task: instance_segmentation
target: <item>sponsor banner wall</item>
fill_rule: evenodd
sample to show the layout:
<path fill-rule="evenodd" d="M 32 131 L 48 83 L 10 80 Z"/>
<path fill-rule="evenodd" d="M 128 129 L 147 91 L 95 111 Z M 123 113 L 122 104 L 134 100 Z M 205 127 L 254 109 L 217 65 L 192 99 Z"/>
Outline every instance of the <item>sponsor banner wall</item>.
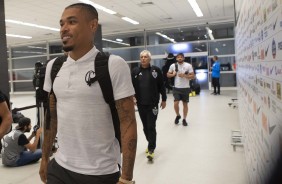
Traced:
<path fill-rule="evenodd" d="M 256 184 L 265 183 L 270 175 L 275 164 L 276 164 L 282 149 L 282 96 L 281 92 L 282 78 L 282 0 L 249 0 L 243 2 L 240 11 L 236 28 L 236 50 L 238 95 L 240 123 L 244 139 L 244 147 L 248 173 L 250 178 L 250 182 Z"/>

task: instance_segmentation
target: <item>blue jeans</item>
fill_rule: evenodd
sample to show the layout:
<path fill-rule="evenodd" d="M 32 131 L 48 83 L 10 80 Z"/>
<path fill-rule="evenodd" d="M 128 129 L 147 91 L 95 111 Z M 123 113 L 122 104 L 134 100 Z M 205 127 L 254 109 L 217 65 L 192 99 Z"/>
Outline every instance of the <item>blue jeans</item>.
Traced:
<path fill-rule="evenodd" d="M 42 151 L 41 149 L 37 149 L 37 150 L 33 152 L 29 151 L 24 151 L 20 154 L 20 158 L 16 161 L 17 166 L 21 166 L 36 162 L 42 157 Z"/>

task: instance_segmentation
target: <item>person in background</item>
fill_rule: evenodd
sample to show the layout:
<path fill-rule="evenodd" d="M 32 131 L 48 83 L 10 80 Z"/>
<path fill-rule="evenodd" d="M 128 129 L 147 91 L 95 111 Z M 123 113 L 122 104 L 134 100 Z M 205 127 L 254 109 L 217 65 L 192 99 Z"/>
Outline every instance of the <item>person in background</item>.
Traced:
<path fill-rule="evenodd" d="M 7 132 L 11 129 L 11 125 L 13 121 L 11 112 L 10 111 L 10 106 L 8 97 L 5 95 L 0 90 L 0 140 L 2 139 Z M 1 144 L 0 143 L 0 148 L 1 148 Z M 1 149 L 0 150 L 1 152 Z"/>
<path fill-rule="evenodd" d="M 12 120 L 12 115 L 10 111 L 10 103 L 8 98 L 5 94 L 0 91 L 0 155 L 1 153 L 2 147 L 1 140 L 4 136 L 5 135 L 11 130 L 12 126 L 13 118 Z"/>
<path fill-rule="evenodd" d="M 175 77 L 175 85 L 173 89 L 174 103 L 174 109 L 176 113 L 175 124 L 178 124 L 181 117 L 179 111 L 179 102 L 182 101 L 183 105 L 183 121 L 182 119 L 183 126 L 187 126 L 188 124 L 186 120 L 188 113 L 188 104 L 189 100 L 190 86 L 189 81 L 194 78 L 194 72 L 191 64 L 184 62 L 185 58 L 183 53 L 180 53 L 176 55 L 176 57 L 177 63 L 171 65 L 167 74 L 167 78 Z M 178 68 L 177 70 L 175 69 Z"/>
<path fill-rule="evenodd" d="M 151 52 L 145 50 L 140 53 L 140 66 L 133 69 L 132 74 L 132 80 L 133 84 L 136 94 L 135 96 L 139 114 L 143 125 L 143 129 L 147 142 L 148 140 L 148 145 L 146 150 L 148 161 L 152 161 L 154 157 L 154 151 L 156 147 L 156 138 L 157 134 L 156 129 L 156 122 L 159 110 L 160 93 L 162 97 L 160 106 L 163 110 L 166 106 L 166 101 L 167 97 L 162 74 L 161 70 L 156 66 L 150 64 L 151 58 Z"/>
<path fill-rule="evenodd" d="M 73 183 L 82 184 L 86 183 L 93 184 L 133 184 L 132 178 L 136 152 L 137 140 L 137 127 L 136 122 L 133 96 L 135 92 L 131 80 L 130 70 L 127 63 L 121 57 L 113 55 L 109 55 L 108 65 L 109 73 L 111 80 L 115 102 L 120 122 L 121 144 L 121 148 L 118 140 L 115 135 L 115 131 L 109 105 L 106 103 L 98 81 L 89 87 L 85 80 L 85 76 L 94 69 L 95 59 L 99 51 L 94 45 L 94 38 L 98 25 L 98 11 L 91 5 L 83 3 L 76 3 L 66 7 L 63 12 L 60 21 L 60 33 L 64 52 L 68 52 L 67 60 L 63 63 L 52 85 L 50 73 L 54 62 L 56 58 L 48 62 L 44 84 L 44 90 L 49 92 L 49 99 L 50 121 L 46 122 L 51 126 L 44 129 L 44 136 L 41 165 L 39 173 L 42 181 L 48 184 L 56 184 L 60 183 L 75 184 Z M 56 134 L 58 139 L 58 148 L 53 159 L 49 163 L 49 158 Z M 121 150 L 122 152 L 122 165 L 121 162 Z"/>
<path fill-rule="evenodd" d="M 175 59 L 173 54 L 171 53 L 169 53 L 166 59 L 165 64 L 162 68 L 163 76 L 166 89 L 167 89 L 167 93 L 170 93 L 170 90 L 172 90 L 172 87 L 174 84 L 172 80 L 169 80 L 168 76 L 167 78 L 167 73 L 171 64 L 175 63 Z"/>
<path fill-rule="evenodd" d="M 219 83 L 220 77 L 220 62 L 218 60 L 218 56 L 214 56 L 213 59 L 214 62 L 212 66 L 212 83 L 214 88 L 214 92 L 212 94 L 216 95 L 220 95 L 220 81 Z M 216 90 L 217 87 L 217 92 Z"/>
<path fill-rule="evenodd" d="M 18 126 L 3 138 L 2 162 L 4 166 L 10 166 L 14 167 L 21 166 L 36 162 L 40 159 L 42 154 L 42 150 L 41 149 L 37 149 L 37 147 L 42 130 L 42 128 L 39 128 L 32 132 L 32 134 L 27 138 L 25 134 L 31 131 L 31 120 L 28 118 L 24 117 L 19 120 Z M 33 137 L 34 139 L 33 143 L 30 143 Z"/>

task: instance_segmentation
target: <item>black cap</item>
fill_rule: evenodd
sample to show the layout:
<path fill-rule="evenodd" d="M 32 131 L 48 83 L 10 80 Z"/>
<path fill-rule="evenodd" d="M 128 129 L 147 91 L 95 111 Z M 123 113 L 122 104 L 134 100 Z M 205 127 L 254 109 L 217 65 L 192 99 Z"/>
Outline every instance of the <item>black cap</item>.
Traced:
<path fill-rule="evenodd" d="M 20 119 L 16 128 L 17 129 L 23 128 L 24 126 L 28 126 L 31 122 L 30 118 L 24 117 Z"/>
<path fill-rule="evenodd" d="M 174 55 L 171 53 L 169 53 L 167 57 L 168 60 L 174 59 Z"/>

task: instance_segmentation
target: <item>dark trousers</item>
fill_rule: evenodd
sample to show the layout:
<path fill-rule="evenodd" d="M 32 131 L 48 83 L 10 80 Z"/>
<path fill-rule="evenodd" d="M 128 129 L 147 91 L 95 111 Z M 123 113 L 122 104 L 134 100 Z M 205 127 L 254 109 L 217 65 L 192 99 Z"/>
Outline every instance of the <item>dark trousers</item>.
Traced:
<path fill-rule="evenodd" d="M 218 93 L 219 95 L 220 93 L 220 87 L 219 78 L 212 78 L 212 82 L 214 89 L 214 93 Z M 217 92 L 216 91 L 216 87 L 218 89 Z"/>
<path fill-rule="evenodd" d="M 47 184 L 116 184 L 118 181 L 120 176 L 120 172 L 104 175 L 85 175 L 76 173 L 68 170 L 60 166 L 55 160 L 56 159 L 52 159 L 48 165 L 47 182 Z"/>
<path fill-rule="evenodd" d="M 156 123 L 158 112 L 158 105 L 152 106 L 154 105 L 138 105 L 138 110 L 143 126 L 143 130 L 146 138 L 148 142 L 148 150 L 150 151 L 154 151 L 156 147 L 156 134 L 157 136 L 156 129 Z"/>

